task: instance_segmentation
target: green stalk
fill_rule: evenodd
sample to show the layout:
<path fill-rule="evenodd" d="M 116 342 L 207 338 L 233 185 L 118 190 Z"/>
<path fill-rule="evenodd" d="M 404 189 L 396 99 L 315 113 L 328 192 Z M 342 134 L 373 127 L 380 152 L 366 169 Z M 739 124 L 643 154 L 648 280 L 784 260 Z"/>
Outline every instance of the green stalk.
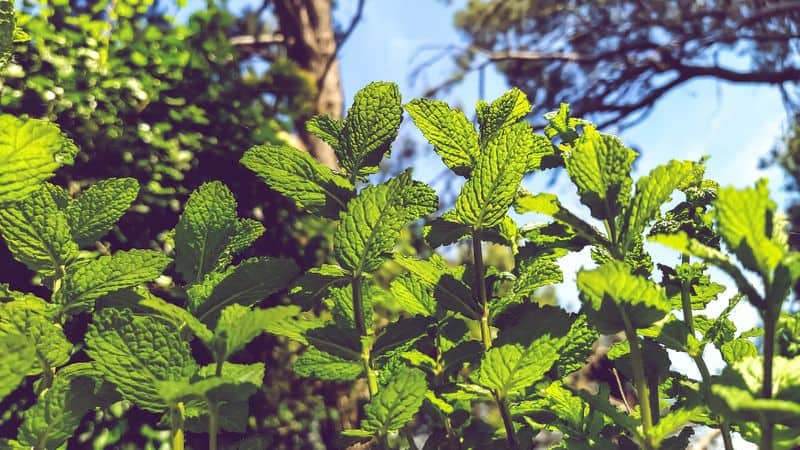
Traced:
<path fill-rule="evenodd" d="M 489 314 L 488 299 L 484 277 L 483 259 L 482 250 L 482 242 L 476 230 L 473 230 L 472 236 L 473 258 L 473 262 L 475 274 L 475 287 L 478 291 L 478 298 L 479 306 L 482 310 L 482 314 L 480 322 L 482 342 L 485 350 L 487 350 L 491 347 L 492 343 L 491 331 L 489 325 Z"/>
<path fill-rule="evenodd" d="M 691 336 L 695 337 L 695 329 L 693 321 L 693 314 L 691 302 L 690 284 L 682 281 L 681 292 L 681 298 L 684 321 Z M 705 397 L 708 393 L 708 388 L 711 383 L 711 377 L 710 372 L 701 354 L 697 356 L 691 356 L 697 366 L 700 373 Z M 719 423 L 725 450 L 734 450 L 731 436 L 730 427 L 726 420 L 723 417 L 716 415 L 711 416 Z M 689 255 L 682 254 L 681 259 L 681 264 L 689 264 L 691 261 Z"/>
<path fill-rule="evenodd" d="M 360 275 L 355 275 L 351 281 L 351 285 L 353 302 L 354 318 L 356 329 L 359 334 L 362 348 L 361 357 L 362 364 L 367 378 L 370 398 L 377 394 L 378 390 L 377 378 L 372 368 L 371 361 L 371 345 L 369 341 L 364 316 L 364 311 L 361 286 Z"/>
<path fill-rule="evenodd" d="M 621 307 L 619 310 L 625 326 L 625 333 L 629 342 L 633 373 L 640 405 L 640 413 L 642 422 L 644 437 L 644 446 L 646 450 L 654 450 L 654 446 L 652 442 L 651 433 L 653 426 L 653 421 L 649 389 L 644 369 L 644 363 L 639 344 L 638 336 L 626 312 Z"/>
<path fill-rule="evenodd" d="M 774 303 L 766 300 L 766 311 L 763 316 L 764 326 L 764 348 L 763 377 L 761 395 L 762 398 L 768 399 L 772 398 L 773 390 L 773 361 L 775 353 L 776 323 L 779 310 L 775 307 Z M 766 418 L 762 420 L 761 441 L 760 450 L 772 450 L 773 446 L 773 428 L 774 424 Z M 764 297 L 769 299 L 769 296 Z"/>
<path fill-rule="evenodd" d="M 497 393 L 493 393 L 502 417 L 506 432 L 509 448 L 513 450 L 519 450 L 520 446 L 516 436 L 512 418 L 507 404 L 504 398 L 501 398 Z"/>
<path fill-rule="evenodd" d="M 176 407 L 170 409 L 171 434 L 172 450 L 184 450 L 184 432 L 183 428 L 184 424 L 184 404 L 180 401 Z"/>
<path fill-rule="evenodd" d="M 218 438 L 219 422 L 218 411 L 216 403 L 212 401 L 207 399 L 207 403 L 209 408 L 209 418 L 208 422 L 209 440 L 209 450 L 217 450 L 218 446 Z"/>

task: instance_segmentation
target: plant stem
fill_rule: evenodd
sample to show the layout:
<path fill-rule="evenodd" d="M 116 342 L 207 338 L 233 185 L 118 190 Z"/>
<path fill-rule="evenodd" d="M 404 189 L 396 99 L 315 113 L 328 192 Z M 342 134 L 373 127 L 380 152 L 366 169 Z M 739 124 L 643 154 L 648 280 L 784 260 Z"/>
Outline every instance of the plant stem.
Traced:
<path fill-rule="evenodd" d="M 218 444 L 218 432 L 219 426 L 218 419 L 218 411 L 216 403 L 210 400 L 207 400 L 209 411 L 208 431 L 209 433 L 209 450 L 217 450 Z"/>
<path fill-rule="evenodd" d="M 681 291 L 681 298 L 684 321 L 691 336 L 695 338 L 695 329 L 693 321 L 693 314 L 691 302 L 690 284 L 682 280 Z M 711 377 L 710 372 L 702 356 L 702 348 L 701 354 L 692 357 L 696 364 L 700 373 L 703 387 L 704 395 L 708 396 L 708 388 L 711 383 Z M 734 450 L 731 436 L 730 427 L 726 420 L 722 417 L 717 415 L 711 415 L 719 424 L 725 450 Z M 691 260 L 689 255 L 681 254 L 681 264 L 690 264 Z"/>
<path fill-rule="evenodd" d="M 361 358 L 364 371 L 367 377 L 370 398 L 377 394 L 378 388 L 377 379 L 371 364 L 371 345 L 369 342 L 364 316 L 364 311 L 362 295 L 360 275 L 357 275 L 352 278 L 351 283 L 354 317 L 357 332 L 359 333 L 361 346 L 362 347 Z"/>
<path fill-rule="evenodd" d="M 508 406 L 504 398 L 501 398 L 495 391 L 494 396 L 500 412 L 506 431 L 509 448 L 513 450 L 518 450 L 520 447 L 518 442 L 513 424 L 513 420 L 510 413 Z"/>
<path fill-rule="evenodd" d="M 646 450 L 654 450 L 651 438 L 651 431 L 653 427 L 653 420 L 650 399 L 649 388 L 644 370 L 644 363 L 639 344 L 638 336 L 626 312 L 621 307 L 619 310 L 625 325 L 625 333 L 629 343 L 633 373 L 640 405 L 640 413 L 642 422 L 644 437 L 644 446 Z"/>
<path fill-rule="evenodd" d="M 489 325 L 489 316 L 488 299 L 484 277 L 484 273 L 482 249 L 482 242 L 476 230 L 473 230 L 472 235 L 473 259 L 473 263 L 475 274 L 475 289 L 477 289 L 479 306 L 482 310 L 482 314 L 480 324 L 482 341 L 485 350 L 490 349 L 492 342 L 491 331 Z"/>
<path fill-rule="evenodd" d="M 184 422 L 184 404 L 180 401 L 176 408 L 171 408 L 170 412 L 171 432 L 172 450 L 184 450 L 184 432 L 183 428 Z"/>
<path fill-rule="evenodd" d="M 761 397 L 767 399 L 772 398 L 773 390 L 773 362 L 775 351 L 776 323 L 778 318 L 779 310 L 773 303 L 767 300 L 765 313 L 762 317 L 764 322 L 764 350 L 763 375 Z M 772 450 L 773 446 L 773 423 L 767 419 L 762 419 L 762 425 L 760 450 Z M 766 300 L 769 296 L 765 296 Z"/>

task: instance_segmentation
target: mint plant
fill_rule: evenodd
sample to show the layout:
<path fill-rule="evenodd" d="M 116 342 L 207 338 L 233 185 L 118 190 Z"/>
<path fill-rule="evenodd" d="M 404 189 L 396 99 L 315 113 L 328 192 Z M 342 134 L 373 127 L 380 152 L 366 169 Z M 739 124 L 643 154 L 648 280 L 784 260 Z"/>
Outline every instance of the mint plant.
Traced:
<path fill-rule="evenodd" d="M 75 194 L 47 181 L 61 165 L 72 163 L 78 149 L 53 123 L 0 114 L 0 233 L 13 256 L 32 272 L 47 294 L 41 297 L 0 284 L 0 401 L 24 386 L 32 386 L 37 401 L 23 411 L 3 411 L 3 417 L 21 416 L 16 438 L 0 440 L 3 448 L 56 449 L 81 439 L 75 433 L 87 413 L 128 405 L 159 415 L 172 449 L 186 449 L 186 432 L 207 434 L 207 449 L 264 447 L 258 436 L 236 441 L 227 437 L 248 431 L 248 399 L 261 387 L 267 367 L 262 362 L 238 363 L 235 354 L 266 331 L 306 346 L 291 368 L 299 376 L 351 384 L 354 395 L 364 400 L 357 427 L 341 431 L 341 444 L 363 443 L 379 448 L 446 449 L 619 448 L 686 449 L 698 425 L 719 429 L 725 449 L 733 449 L 735 433 L 767 450 L 800 446 L 795 429 L 800 425 L 800 321 L 783 304 L 800 275 L 800 257 L 788 247 L 785 224 L 763 181 L 748 189 L 721 188 L 703 175 L 706 161 L 669 161 L 636 180 L 631 175 L 636 153 L 615 136 L 602 133 L 587 121 L 572 117 L 566 104 L 548 115 L 543 134 L 535 133 L 525 119 L 532 107 L 523 93 L 514 88 L 494 101 L 477 103 L 475 127 L 464 113 L 438 100 L 416 99 L 403 105 L 396 84 L 376 81 L 358 92 L 345 118 L 313 117 L 307 128 L 334 149 L 342 169 L 334 171 L 288 145 L 260 145 L 247 150 L 240 162 L 268 185 L 308 213 L 333 223 L 332 260 L 302 273 L 292 260 L 262 256 L 242 259 L 241 253 L 266 231 L 259 222 L 238 216 L 236 199 L 222 181 L 205 182 L 190 195 L 164 249 L 114 249 L 102 241 L 138 199 L 139 183 L 131 178 L 103 179 Z M 465 179 L 455 203 L 444 209 L 431 187 L 414 179 L 410 168 L 379 184 L 373 178 L 398 133 L 405 109 L 453 175 Z M 538 289 L 565 281 L 560 258 L 587 248 L 593 260 L 575 274 L 582 307 L 574 315 L 541 300 Z M 522 187 L 524 177 L 557 167 L 565 171 L 585 209 L 572 212 L 554 193 L 531 193 Z M 611 344 L 604 356 L 612 367 L 613 383 L 588 383 L 579 375 L 602 337 Z M 744 300 L 758 310 L 764 327 L 740 331 L 731 315 Z M 1 42 L 25 36 L 14 26 L 13 7 L 0 1 Z M 686 353 L 701 375 L 696 380 L 673 370 L 668 352 Z M 464 245 L 471 256 L 466 264 L 450 264 L 436 249 Z M 657 263 L 648 252 L 652 244 L 676 251 L 674 264 Z M 258 303 L 284 290 L 292 303 L 262 309 Z M 726 366 L 715 375 L 706 361 L 707 351 L 719 351 Z M 423 248 L 412 250 L 397 244 L 411 232 L 421 233 Z M 712 266 L 731 278 L 737 293 L 712 279 Z M 713 318 L 703 311 L 726 293 L 727 305 Z M 519 226 L 513 217 L 530 213 L 547 221 Z M 90 321 L 86 332 L 64 333 L 72 324 Z M 510 264 L 494 264 L 487 254 L 505 254 Z M 0 48 L 0 64 L 8 59 L 8 46 Z"/>

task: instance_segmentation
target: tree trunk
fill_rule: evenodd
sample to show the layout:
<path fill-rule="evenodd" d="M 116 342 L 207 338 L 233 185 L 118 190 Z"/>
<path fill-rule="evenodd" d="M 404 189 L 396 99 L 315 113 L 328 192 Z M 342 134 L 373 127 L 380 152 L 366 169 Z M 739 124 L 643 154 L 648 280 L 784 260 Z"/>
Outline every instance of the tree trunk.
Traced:
<path fill-rule="evenodd" d="M 306 130 L 305 123 L 313 114 L 324 114 L 338 119 L 342 117 L 343 107 L 343 96 L 338 62 L 335 58 L 337 46 L 332 17 L 332 6 L 330 0 L 275 0 L 274 5 L 279 24 L 280 33 L 286 38 L 285 45 L 287 56 L 311 75 L 316 84 L 317 91 L 311 115 L 301 115 L 295 118 L 295 130 L 309 153 L 322 163 L 334 169 L 338 168 L 338 162 L 331 148 Z"/>

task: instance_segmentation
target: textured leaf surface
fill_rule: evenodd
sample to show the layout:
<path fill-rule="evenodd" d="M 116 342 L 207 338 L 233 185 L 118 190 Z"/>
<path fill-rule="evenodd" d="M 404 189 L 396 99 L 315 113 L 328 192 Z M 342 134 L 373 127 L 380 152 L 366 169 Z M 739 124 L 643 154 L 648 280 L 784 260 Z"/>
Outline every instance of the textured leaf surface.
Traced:
<path fill-rule="evenodd" d="M 470 225 L 475 229 L 489 228 L 500 223 L 513 202 L 518 188 L 524 174 L 532 148 L 532 132 L 528 123 L 519 123 L 501 129 L 485 146 L 469 179 L 464 185 L 456 201 L 454 219 L 461 223 Z"/>
<path fill-rule="evenodd" d="M 527 301 L 533 294 L 535 290 L 543 286 L 563 282 L 563 275 L 560 268 L 553 258 L 547 257 L 541 257 L 530 260 L 524 260 L 520 263 L 519 270 L 519 275 L 514 282 L 510 290 L 504 297 L 494 300 L 490 304 L 490 309 L 491 317 L 495 317 L 512 305 Z"/>
<path fill-rule="evenodd" d="M 575 144 L 575 148 L 564 155 L 564 160 L 567 171 L 573 182 L 577 187 L 582 203 L 589 207 L 593 216 L 598 219 L 604 220 L 616 217 L 624 206 L 629 200 L 632 182 L 630 173 L 636 153 L 625 146 L 617 137 L 600 133 L 590 126 L 585 126 L 584 133 Z"/>
<path fill-rule="evenodd" d="M 365 188 L 359 195 L 348 204 L 347 211 L 343 213 L 339 226 L 334 236 L 334 256 L 341 266 L 357 274 L 375 271 L 384 260 L 387 254 L 393 249 L 403 227 L 412 221 L 435 211 L 438 206 L 438 199 L 433 189 L 421 183 L 412 180 L 410 171 L 406 171 L 386 183 Z"/>
<path fill-rule="evenodd" d="M 443 101 L 424 99 L 415 99 L 404 106 L 426 139 L 433 145 L 435 151 L 441 158 L 445 165 L 460 175 L 467 176 L 474 166 L 480 152 L 478 145 L 478 135 L 473 126 L 462 111 L 452 109 Z"/>
<path fill-rule="evenodd" d="M 672 160 L 668 164 L 659 166 L 654 169 L 647 175 L 640 178 L 636 184 L 636 190 L 630 210 L 627 228 L 627 239 L 641 235 L 647 225 L 658 216 L 660 207 L 669 200 L 673 191 L 683 188 L 698 181 L 698 164 L 688 161 L 678 161 Z"/>
<path fill-rule="evenodd" d="M 346 271 L 339 266 L 328 264 L 323 264 L 322 266 L 313 268 L 302 274 L 296 281 L 294 285 L 290 290 L 290 295 L 295 303 L 307 309 L 311 308 L 317 304 L 322 298 L 326 296 L 331 288 L 343 285 L 349 282 L 349 278 Z"/>
<path fill-rule="evenodd" d="M 44 305 L 34 306 L 23 300 L 17 300 L 6 303 L 0 303 L 0 336 L 12 337 L 16 335 L 24 335 L 28 342 L 33 345 L 35 350 L 33 355 L 39 363 L 28 370 L 27 375 L 34 375 L 54 369 L 66 363 L 69 359 L 72 345 L 65 337 L 62 328 L 51 321 L 44 313 Z"/>
<path fill-rule="evenodd" d="M 769 278 L 786 253 L 785 244 L 771 240 L 773 233 L 772 228 L 776 205 L 769 197 L 769 192 L 764 179 L 753 188 L 738 190 L 731 187 L 719 189 L 717 199 L 714 203 L 719 232 L 729 249 L 736 254 L 744 266 Z"/>
<path fill-rule="evenodd" d="M 148 315 L 162 319 L 172 324 L 176 330 L 181 331 L 188 329 L 203 342 L 207 343 L 211 341 L 213 334 L 206 326 L 185 309 L 153 295 L 145 287 L 114 292 L 97 300 L 97 308 L 110 307 L 129 309 L 136 315 Z"/>
<path fill-rule="evenodd" d="M 484 144 L 490 140 L 503 128 L 515 124 L 530 113 L 531 107 L 526 95 L 520 90 L 516 88 L 513 88 L 489 104 L 483 101 L 479 101 L 476 107 L 476 111 L 481 134 L 481 144 Z"/>
<path fill-rule="evenodd" d="M 237 304 L 249 306 L 263 300 L 273 293 L 288 286 L 297 274 L 298 268 L 291 260 L 280 258 L 272 258 L 262 257 L 245 260 L 232 270 L 213 287 L 209 296 L 199 303 L 192 305 L 192 311 L 202 322 L 211 324 L 215 323 L 222 309 L 232 304 Z"/>
<path fill-rule="evenodd" d="M 169 258 L 158 251 L 146 250 L 131 250 L 117 252 L 110 256 L 103 256 L 83 263 L 70 266 L 67 272 L 62 290 L 58 291 L 57 299 L 62 306 L 65 312 L 72 313 L 89 310 L 93 307 L 95 300 L 102 296 L 122 289 L 134 287 L 138 285 L 158 278 L 170 262 Z"/>
<path fill-rule="evenodd" d="M 215 269 L 237 229 L 236 201 L 228 188 L 221 183 L 216 181 L 203 184 L 191 194 L 175 230 L 176 268 L 188 284 L 202 280 L 203 276 Z"/>
<path fill-rule="evenodd" d="M 382 388 L 364 408 L 366 417 L 361 424 L 361 428 L 379 435 L 384 435 L 390 431 L 398 430 L 411 420 L 419 409 L 425 396 L 427 385 L 424 374 L 421 370 L 412 368 L 402 368 L 393 375 L 386 386 Z"/>
<path fill-rule="evenodd" d="M 297 374 L 306 377 L 312 377 L 324 380 L 336 380 L 349 381 L 357 379 L 363 372 L 363 367 L 362 363 L 342 358 L 313 348 L 308 348 L 294 363 L 292 367 L 293 371 Z"/>
<path fill-rule="evenodd" d="M 198 369 L 192 356 L 188 343 L 182 340 L 176 330 L 169 325 L 155 318 L 134 316 L 129 310 L 119 310 L 108 308 L 95 314 L 94 319 L 88 330 L 86 340 L 88 346 L 87 353 L 93 360 L 95 366 L 105 379 L 115 385 L 119 393 L 126 399 L 146 410 L 154 412 L 161 412 L 167 407 L 159 392 L 158 383 L 162 381 L 177 381 L 188 377 L 195 373 Z"/>
<path fill-rule="evenodd" d="M 67 219 L 61 208 L 66 197 L 61 188 L 44 184 L 23 200 L 8 207 L 0 208 L 0 230 L 7 245 L 13 256 L 34 271 L 51 276 L 59 272 L 62 266 L 75 257 L 78 249 L 77 245 L 72 239 Z"/>
<path fill-rule="evenodd" d="M 338 217 L 338 213 L 345 208 L 348 201 L 354 194 L 354 189 L 349 181 L 318 162 L 309 154 L 287 146 L 264 145 L 251 148 L 243 156 L 241 162 L 248 168 L 254 172 L 271 188 L 294 201 L 297 206 L 311 213 L 333 218 Z"/>
<path fill-rule="evenodd" d="M 800 426 L 800 379 L 796 376 L 800 368 L 800 357 L 791 358 L 775 357 L 773 364 L 773 390 L 771 399 L 760 398 L 763 376 L 763 363 L 757 355 L 743 358 L 726 367 L 715 385 L 711 387 L 713 406 L 722 406 L 740 419 L 758 421 L 765 417 L 774 422 L 794 426 Z"/>
<path fill-rule="evenodd" d="M 545 374 L 559 358 L 560 341 L 545 334 L 527 347 L 521 345 L 511 344 L 490 348 L 483 357 L 479 369 L 472 376 L 473 381 L 482 386 L 495 391 L 502 398 L 519 394 L 543 378 Z"/>
<path fill-rule="evenodd" d="M 77 150 L 73 143 L 64 137 L 57 126 L 42 120 L 32 119 L 21 119 L 8 115 L 0 115 L 0 205 L 21 200 L 37 189 L 40 183 L 52 177 L 56 169 L 65 164 L 71 164 Z"/>
<path fill-rule="evenodd" d="M 306 122 L 306 129 L 310 132 L 333 148 L 337 158 L 341 158 L 341 146 L 340 144 L 343 122 L 324 115 L 318 115 L 313 117 Z"/>
<path fill-rule="evenodd" d="M 364 174 L 373 173 L 382 158 L 396 137 L 402 118 L 402 110 L 400 93 L 396 84 L 384 82 L 374 82 L 369 84 L 356 93 L 353 104 L 348 111 L 343 123 L 341 134 L 341 149 L 338 155 L 341 166 L 351 175 L 351 179 Z"/>
<path fill-rule="evenodd" d="M 457 278 L 458 273 L 449 267 L 443 259 L 435 255 L 427 260 L 421 260 L 396 254 L 395 261 L 411 273 L 416 278 L 434 289 L 434 298 L 440 303 L 443 308 L 463 314 L 468 317 L 479 320 L 480 314 L 476 309 L 472 300 L 472 295 L 469 287 Z"/>
<path fill-rule="evenodd" d="M 590 307 L 588 313 L 590 319 L 602 334 L 611 334 L 623 330 L 625 327 L 620 308 L 626 313 L 634 328 L 644 328 L 663 318 L 672 309 L 663 289 L 650 280 L 631 274 L 630 269 L 625 263 L 614 261 L 600 266 L 596 269 L 578 271 L 577 282 L 582 298 Z"/>
<path fill-rule="evenodd" d="M 265 331 L 265 324 L 274 322 L 294 316 L 298 311 L 294 308 L 283 308 L 279 307 L 263 309 L 254 309 L 238 304 L 233 304 L 223 309 L 214 334 L 225 343 L 225 352 L 224 359 L 228 358 L 256 337 Z"/>
<path fill-rule="evenodd" d="M 35 349 L 27 339 L 22 335 L 0 335 L 0 402 L 9 394 L 15 390 L 25 377 L 37 363 L 35 356 Z"/>
<path fill-rule="evenodd" d="M 19 435 L 20 442 L 37 449 L 53 449 L 58 448 L 72 436 L 79 426 L 83 417 L 91 410 L 97 406 L 97 399 L 95 395 L 95 381 L 92 376 L 86 376 L 86 373 L 95 375 L 89 364 L 81 363 L 66 367 L 56 375 L 52 385 L 33 407 L 25 411 Z"/>
<path fill-rule="evenodd" d="M 390 285 L 390 290 L 392 294 L 394 301 L 398 303 L 402 310 L 413 315 L 432 316 L 437 310 L 433 286 L 425 283 L 409 275 L 401 275 L 393 280 Z"/>
<path fill-rule="evenodd" d="M 66 209 L 66 213 L 73 239 L 80 246 L 88 245 L 105 235 L 130 207 L 137 197 L 139 189 L 138 182 L 132 178 L 119 178 L 102 180 L 94 184 L 78 197 L 70 202 Z"/>

